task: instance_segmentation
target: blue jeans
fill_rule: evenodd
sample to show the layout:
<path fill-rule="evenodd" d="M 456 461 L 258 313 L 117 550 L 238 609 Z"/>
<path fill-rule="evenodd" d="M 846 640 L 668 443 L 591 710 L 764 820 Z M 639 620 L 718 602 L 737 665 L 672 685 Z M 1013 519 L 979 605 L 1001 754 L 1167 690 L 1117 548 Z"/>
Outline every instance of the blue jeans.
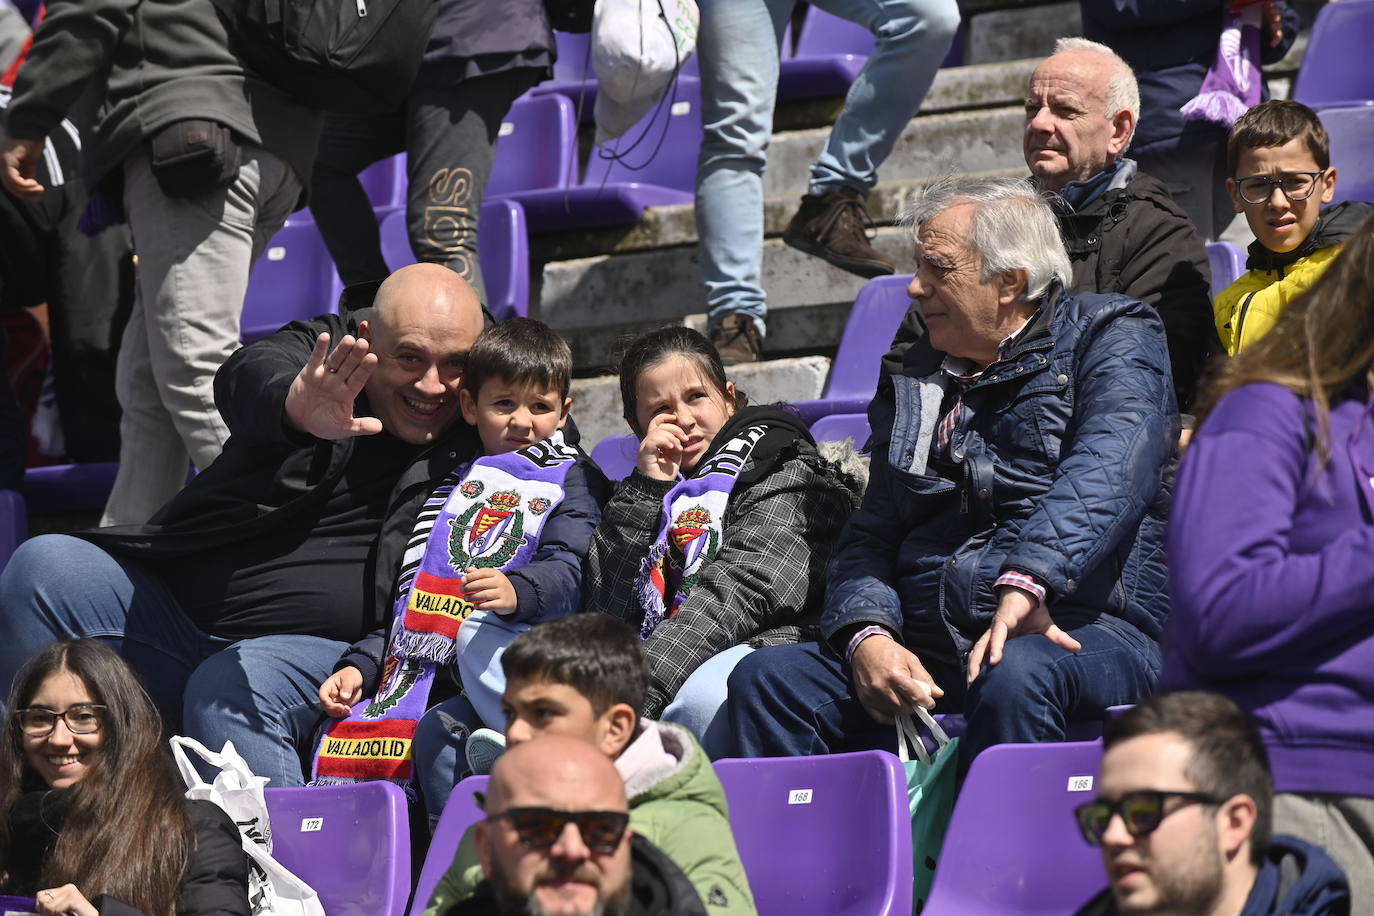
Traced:
<path fill-rule="evenodd" d="M 313 636 L 277 635 L 235 641 L 206 634 L 193 625 L 159 577 L 147 568 L 112 555 L 84 540 L 63 535 L 47 535 L 25 542 L 13 556 L 0 579 L 0 688 L 7 690 L 17 670 L 39 650 L 57 640 L 87 637 L 100 639 L 116 649 L 138 675 L 170 726 L 216 750 L 230 739 L 257 775 L 269 777 L 275 786 L 302 785 L 301 751 L 308 753 L 320 715 L 317 690 L 347 647 L 345 643 Z"/>
<path fill-rule="evenodd" d="M 698 42 L 704 135 L 697 179 L 696 213 L 709 318 L 713 329 L 729 314 L 748 314 L 764 332 L 765 298 L 760 279 L 763 237 L 763 172 L 772 128 L 781 39 L 796 0 L 701 0 Z M 956 0 L 812 0 L 816 7 L 869 28 L 876 36 L 875 49 L 847 94 L 845 108 L 833 127 L 825 149 L 811 171 L 808 193 L 820 195 L 846 186 L 866 192 L 877 182 L 877 171 L 924 98 L 950 46 L 960 20 Z"/>
<path fill-rule="evenodd" d="M 690 675 L 661 715 L 661 719 L 681 725 L 691 731 L 711 759 L 717 759 L 730 755 L 731 741 L 725 708 L 728 678 L 739 662 L 755 650 L 747 645 L 738 645 L 712 656 Z"/>
<path fill-rule="evenodd" d="M 420 789 L 428 815 L 430 828 L 434 828 L 455 785 L 469 774 L 465 753 L 466 740 L 473 730 L 482 726 L 482 720 L 466 696 L 459 695 L 437 704 L 425 713 L 418 724 L 413 744 L 413 760 L 416 784 Z M 503 726 L 496 730 L 504 732 Z"/>
<path fill-rule="evenodd" d="M 1068 722 L 1100 718 L 1106 707 L 1137 702 L 1151 691 L 1159 673 L 1159 646 L 1120 620 L 1103 620 L 1067 630 L 1083 646 L 1079 653 L 1069 653 L 1038 634 L 1009 640 L 999 665 L 987 667 L 965 692 L 962 671 L 926 666 L 946 693 L 935 711 L 964 714 L 969 725 L 960 746 L 967 761 L 995 744 L 1063 741 Z M 876 725 L 855 697 L 847 666 L 831 650 L 815 643 L 761 649 L 740 663 L 730 677 L 727 710 L 735 740 L 734 755 L 748 757 L 811 755 L 879 747 L 895 749 L 894 729 Z"/>
<path fill-rule="evenodd" d="M 476 610 L 464 621 L 458 632 L 457 642 L 459 682 L 463 685 L 464 692 L 480 720 L 477 727 L 484 725 L 504 733 L 505 719 L 501 705 L 506 682 L 501 660 L 505 649 L 518 635 L 530 629 L 531 624 L 511 622 L 492 611 Z"/>

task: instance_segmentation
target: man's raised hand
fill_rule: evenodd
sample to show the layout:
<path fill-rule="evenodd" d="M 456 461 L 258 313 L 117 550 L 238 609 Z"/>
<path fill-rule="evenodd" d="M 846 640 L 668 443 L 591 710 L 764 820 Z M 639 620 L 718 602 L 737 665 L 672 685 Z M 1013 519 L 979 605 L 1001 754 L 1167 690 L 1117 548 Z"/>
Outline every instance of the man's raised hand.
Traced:
<path fill-rule="evenodd" d="M 329 352 L 330 336 L 321 332 L 306 365 L 292 382 L 285 403 L 285 419 L 296 430 L 321 439 L 332 440 L 380 433 L 383 427 L 379 418 L 354 416 L 354 402 L 378 364 L 376 355 L 370 353 L 367 339 L 345 335 L 332 353 Z"/>

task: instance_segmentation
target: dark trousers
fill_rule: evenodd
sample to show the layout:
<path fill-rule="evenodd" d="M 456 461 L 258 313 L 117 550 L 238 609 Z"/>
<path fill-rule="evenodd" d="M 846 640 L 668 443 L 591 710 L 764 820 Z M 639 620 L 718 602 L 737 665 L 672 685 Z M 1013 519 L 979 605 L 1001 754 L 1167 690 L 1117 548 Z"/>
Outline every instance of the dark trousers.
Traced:
<path fill-rule="evenodd" d="M 419 261 L 444 264 L 467 279 L 486 303 L 477 254 L 477 221 L 501 123 L 514 99 L 540 80 L 544 68 L 518 68 L 442 86 L 425 86 L 423 72 L 403 111 L 381 116 L 330 115 L 325 122 L 312 178 L 311 209 L 345 286 L 377 281 L 390 273 L 382 254 L 378 224 L 357 174 L 368 165 L 402 152 L 407 153 L 407 222 L 412 250 Z"/>
<path fill-rule="evenodd" d="M 965 691 L 963 672 L 950 666 L 926 663 L 927 669 L 946 693 L 935 712 L 965 714 L 968 727 L 960 746 L 967 761 L 994 744 L 1063 741 L 1068 722 L 1099 717 L 1108 706 L 1133 703 L 1153 690 L 1160 664 L 1158 645 L 1118 619 L 1111 618 L 1067 630 L 1083 647 L 1079 653 L 1066 652 L 1042 636 L 1024 636 L 1007 642 L 1001 663 L 988 668 Z M 799 756 L 875 748 L 895 749 L 894 729 L 874 723 L 856 698 L 847 665 L 830 649 L 814 642 L 795 645 L 763 648 L 749 655 L 735 668 L 729 680 L 727 709 L 736 744 L 735 757 Z"/>

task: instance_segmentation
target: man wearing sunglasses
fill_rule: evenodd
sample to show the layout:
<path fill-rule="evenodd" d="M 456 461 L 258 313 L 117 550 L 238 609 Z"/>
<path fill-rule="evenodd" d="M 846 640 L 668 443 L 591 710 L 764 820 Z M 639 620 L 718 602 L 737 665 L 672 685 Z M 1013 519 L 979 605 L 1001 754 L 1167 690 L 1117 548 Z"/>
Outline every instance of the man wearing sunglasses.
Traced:
<path fill-rule="evenodd" d="M 1109 724 L 1095 800 L 1077 807 L 1076 816 L 1085 841 L 1101 847 L 1110 886 L 1078 911 L 1078 916 L 1149 914 L 1184 916 L 1343 916 L 1351 911 L 1346 877 L 1322 850 L 1289 836 L 1271 836 L 1273 789 L 1266 751 L 1252 722 L 1232 701 L 1203 691 L 1153 695 Z"/>
<path fill-rule="evenodd" d="M 442 911 L 453 916 L 488 913 L 503 916 L 650 916 L 654 914 L 702 914 L 706 912 L 692 884 L 667 856 L 631 831 L 624 783 L 611 761 L 589 742 L 562 736 L 543 736 L 511 748 L 495 764 L 483 807 L 488 816 L 476 826 L 476 841 L 485 879 L 470 896 Z"/>

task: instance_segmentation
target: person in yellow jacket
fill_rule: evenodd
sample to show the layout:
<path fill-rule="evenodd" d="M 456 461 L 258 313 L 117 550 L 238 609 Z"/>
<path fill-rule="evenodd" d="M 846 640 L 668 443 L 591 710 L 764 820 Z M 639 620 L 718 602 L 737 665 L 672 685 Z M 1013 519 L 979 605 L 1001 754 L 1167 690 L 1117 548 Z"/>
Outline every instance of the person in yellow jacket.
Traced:
<path fill-rule="evenodd" d="M 1334 197 L 1337 169 L 1330 164 L 1328 135 L 1314 111 L 1298 102 L 1272 99 L 1247 111 L 1231 129 L 1227 151 L 1230 174 L 1226 184 L 1237 213 L 1243 213 L 1257 241 L 1248 247 L 1247 272 L 1217 296 L 1214 303 L 1216 327 L 1227 353 L 1233 355 L 1268 332 L 1289 302 L 1309 288 L 1338 254 L 1342 241 L 1372 212 L 1374 205 L 1358 202 L 1347 202 L 1322 210 Z"/>
<path fill-rule="evenodd" d="M 501 703 L 507 719 L 506 743 L 512 747 L 543 735 L 563 735 L 587 740 L 609 756 L 625 782 L 631 829 L 660 849 L 685 873 L 709 916 L 756 916 L 757 911 L 729 824 L 726 796 L 709 760 L 687 728 L 638 717 L 648 682 L 647 662 L 633 631 L 621 622 L 603 614 L 581 613 L 545 622 L 514 638 L 501 658 L 507 682 Z M 430 898 L 423 916 L 444 916 L 474 892 L 484 877 L 472 828 L 461 840 L 453 861 Z"/>

